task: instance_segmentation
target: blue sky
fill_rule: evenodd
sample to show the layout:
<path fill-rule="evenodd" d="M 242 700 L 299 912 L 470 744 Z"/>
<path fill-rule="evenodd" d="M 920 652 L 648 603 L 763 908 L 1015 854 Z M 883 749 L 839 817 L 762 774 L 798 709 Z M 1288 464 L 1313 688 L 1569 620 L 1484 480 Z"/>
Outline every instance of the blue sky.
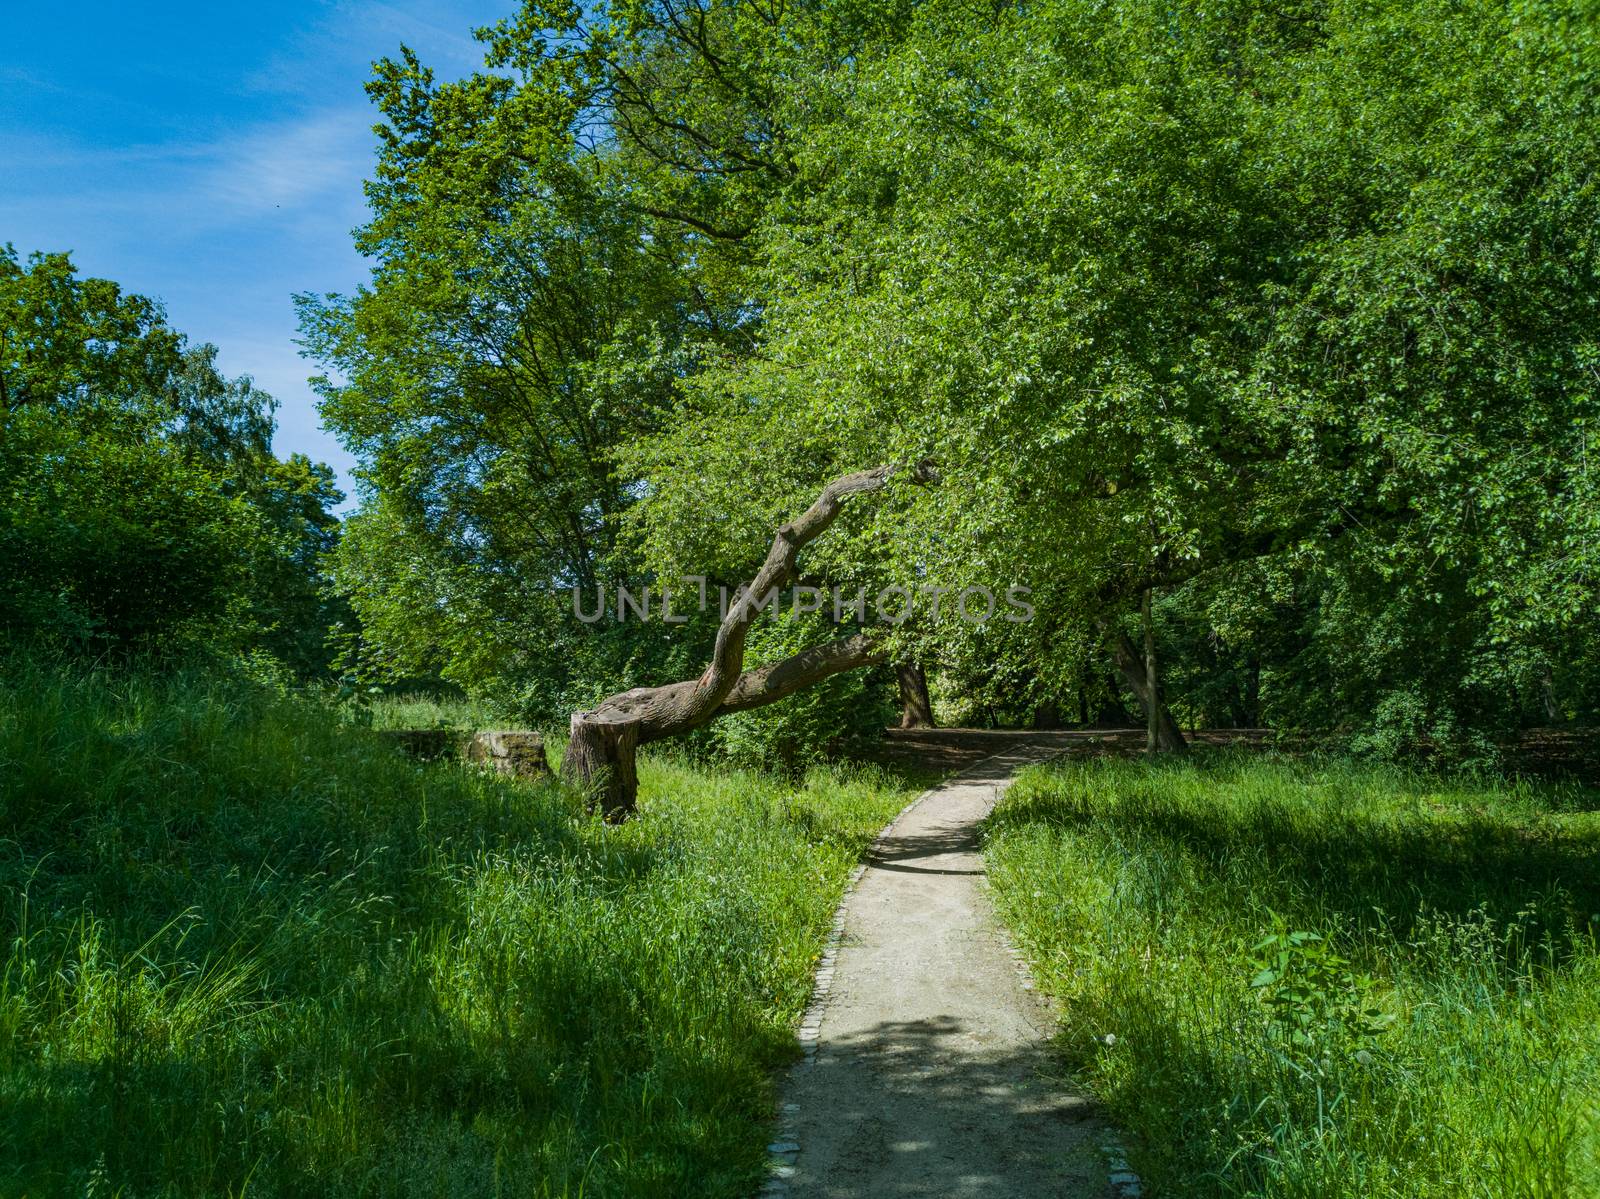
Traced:
<path fill-rule="evenodd" d="M 516 0 L 283 0 L 265 4 L 36 2 L 6 6 L 0 45 L 0 243 L 11 241 L 19 251 L 70 250 L 83 274 L 102 276 L 165 302 L 172 324 L 196 342 L 214 342 L 228 374 L 248 374 L 279 400 L 277 451 L 301 451 L 338 468 L 347 490 L 351 458 L 321 429 L 306 378 L 314 369 L 296 353 L 292 292 L 350 291 L 365 278 L 365 265 L 352 248 L 350 232 L 364 217 L 361 183 L 372 160 L 372 112 L 362 89 L 372 61 L 408 44 L 443 78 L 464 75 L 482 63 L 470 30 L 511 13 Z"/>

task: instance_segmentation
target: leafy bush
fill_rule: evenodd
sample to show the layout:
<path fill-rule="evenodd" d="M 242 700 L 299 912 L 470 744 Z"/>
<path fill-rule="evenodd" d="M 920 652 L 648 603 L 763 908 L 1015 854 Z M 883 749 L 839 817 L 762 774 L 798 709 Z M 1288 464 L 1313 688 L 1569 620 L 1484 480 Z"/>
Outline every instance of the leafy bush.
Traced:
<path fill-rule="evenodd" d="M 836 674 L 775 704 L 723 717 L 710 726 L 703 741 L 737 764 L 793 771 L 821 762 L 863 742 L 876 739 L 895 714 L 883 669 Z M 826 623 L 782 614 L 759 619 L 752 625 L 747 640 L 747 668 L 794 655 L 837 633 Z"/>
<path fill-rule="evenodd" d="M 96 654 L 189 651 L 198 646 L 268 652 L 301 678 L 315 675 L 328 663 L 324 640 L 333 612 L 320 591 L 321 556 L 334 544 L 337 522 L 328 509 L 340 499 L 330 470 L 297 454 L 282 462 L 270 452 L 273 402 L 247 379 L 221 376 L 212 346 L 187 347 L 154 301 L 125 293 L 109 280 L 79 278 L 68 256 L 35 254 L 22 264 L 8 244 L 0 247 L 0 620 L 0 635 Z"/>
<path fill-rule="evenodd" d="M 165 640 L 205 640 L 245 613 L 242 598 L 248 584 L 246 547 L 260 534 L 245 503 L 223 494 L 220 479 L 203 467 L 184 460 L 174 446 L 87 434 L 66 421 L 28 417 L 12 419 L 0 444 L 0 467 L 8 488 L 0 520 L 0 628 L 18 633 L 44 633 L 59 641 L 95 650 L 118 647 L 151 647 Z"/>

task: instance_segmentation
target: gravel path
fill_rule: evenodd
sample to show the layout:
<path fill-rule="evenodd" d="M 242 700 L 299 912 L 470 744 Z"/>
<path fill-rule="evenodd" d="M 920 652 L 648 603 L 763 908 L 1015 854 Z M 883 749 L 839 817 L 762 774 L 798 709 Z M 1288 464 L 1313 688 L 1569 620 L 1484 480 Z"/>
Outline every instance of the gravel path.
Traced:
<path fill-rule="evenodd" d="M 844 908 L 841 942 L 818 972 L 819 997 L 802 1031 L 808 1058 L 793 1070 L 785 1089 L 781 1140 L 771 1147 L 781 1165 L 763 1193 L 803 1199 L 844 1199 L 915 1196 L 1100 1199 L 1120 1192 L 1109 1184 L 1101 1146 L 1108 1138 L 1087 1100 L 1056 1080 L 1046 1042 L 1054 1022 L 1027 985 L 985 893 L 977 827 L 1020 766 L 1050 757 L 1052 749 L 1024 745 L 1005 750 L 926 794 L 881 837 Z"/>

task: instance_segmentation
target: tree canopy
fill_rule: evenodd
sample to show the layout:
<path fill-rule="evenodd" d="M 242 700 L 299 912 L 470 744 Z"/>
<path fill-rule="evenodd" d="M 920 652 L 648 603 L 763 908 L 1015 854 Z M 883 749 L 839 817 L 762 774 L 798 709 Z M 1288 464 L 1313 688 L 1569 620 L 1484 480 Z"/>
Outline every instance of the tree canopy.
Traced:
<path fill-rule="evenodd" d="M 339 553 L 340 570 L 378 650 L 434 663 L 467 685 L 523 683 L 530 704 L 704 661 L 710 621 L 676 632 L 577 628 L 560 593 L 570 585 L 747 579 L 775 528 L 832 477 L 881 463 L 937 462 L 939 488 L 892 487 L 808 551 L 807 577 L 848 586 L 1032 588 L 1036 620 L 968 625 L 947 608 L 890 630 L 894 654 L 929 659 L 971 692 L 1022 707 L 1105 686 L 1104 637 L 1154 587 L 1164 652 L 1190 718 L 1439 737 L 1594 714 L 1596 531 L 1596 193 L 1600 93 L 1593 3 L 1022 4 L 770 4 L 733 0 L 654 0 L 594 7 L 533 3 L 487 31 L 485 71 L 442 84 L 409 52 L 375 72 L 381 150 L 360 245 L 375 261 L 371 284 L 355 296 L 302 299 L 308 343 L 341 377 L 324 383 L 324 414 L 365 462 L 366 503 Z"/>
<path fill-rule="evenodd" d="M 24 261 L 8 245 L 0 251 L 0 466 L 7 497 L 0 509 L 0 627 L 15 639 L 45 641 L 94 654 L 209 647 L 263 651 L 289 671 L 305 675 L 327 669 L 326 633 L 338 607 L 324 591 L 321 559 L 337 539 L 337 520 L 329 509 L 341 499 L 329 469 L 298 454 L 282 461 L 272 456 L 273 403 L 246 378 L 228 379 L 217 370 L 215 346 L 192 346 L 168 324 L 159 304 L 102 279 L 80 277 L 66 254 L 34 254 Z"/>

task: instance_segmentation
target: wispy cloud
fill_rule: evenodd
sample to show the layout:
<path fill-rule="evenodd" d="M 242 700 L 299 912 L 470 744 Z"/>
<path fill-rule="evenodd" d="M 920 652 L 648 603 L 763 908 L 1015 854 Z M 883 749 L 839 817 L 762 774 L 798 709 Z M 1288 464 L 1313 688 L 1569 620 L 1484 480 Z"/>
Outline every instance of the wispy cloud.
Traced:
<path fill-rule="evenodd" d="M 9 164 L 10 180 L 0 198 L 0 215 L 14 205 L 32 208 L 48 203 L 79 229 L 103 221 L 129 235 L 141 234 L 160 240 L 228 229 L 267 219 L 276 224 L 304 217 L 333 222 L 342 237 L 362 214 L 361 182 L 369 172 L 373 156 L 371 120 L 364 108 L 340 107 L 260 122 L 209 142 L 124 146 L 74 144 L 28 136 L 0 138 L 0 159 Z"/>
<path fill-rule="evenodd" d="M 339 108 L 260 127 L 215 145 L 204 155 L 205 163 L 192 183 L 197 198 L 230 220 L 246 219 L 278 209 L 297 210 L 331 203 L 347 209 L 361 198 L 359 186 L 373 159 L 370 120 L 361 109 Z"/>
<path fill-rule="evenodd" d="M 472 29 L 509 14 L 517 7 L 517 0 L 474 0 L 468 3 L 433 0 L 388 3 L 383 0 L 337 0 L 326 5 L 322 16 L 292 38 L 245 77 L 246 85 L 255 90 L 296 93 L 335 72 L 341 77 L 365 82 L 370 64 L 380 57 L 396 55 L 403 43 L 424 52 L 425 61 L 444 77 L 464 75 L 483 66 L 484 47 L 472 37 Z"/>

